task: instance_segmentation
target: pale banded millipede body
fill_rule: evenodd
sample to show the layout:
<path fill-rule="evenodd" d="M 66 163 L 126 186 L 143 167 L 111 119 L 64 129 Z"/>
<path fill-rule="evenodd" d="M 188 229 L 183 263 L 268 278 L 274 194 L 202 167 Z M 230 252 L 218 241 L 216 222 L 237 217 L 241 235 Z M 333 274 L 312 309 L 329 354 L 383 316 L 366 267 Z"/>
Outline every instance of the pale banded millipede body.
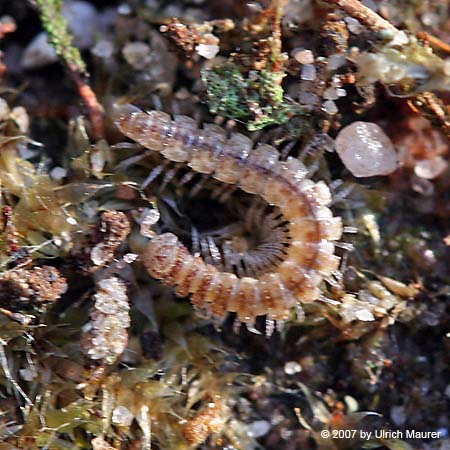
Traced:
<path fill-rule="evenodd" d="M 149 242 L 142 256 L 143 263 L 151 276 L 170 286 L 175 286 L 175 294 L 183 298 L 190 294 L 193 304 L 217 317 L 223 317 L 229 312 L 236 312 L 239 321 L 252 325 L 257 316 L 267 315 L 270 320 L 286 320 L 292 307 L 316 300 L 320 294 L 319 283 L 338 269 L 340 258 L 334 255 L 334 241 L 339 240 L 342 234 L 342 223 L 340 217 L 334 217 L 327 206 L 331 200 L 330 190 L 323 181 L 315 182 L 307 178 L 308 171 L 298 159 L 290 157 L 285 161 L 280 161 L 278 151 L 270 145 L 261 144 L 252 150 L 253 144 L 249 138 L 239 133 L 232 133 L 228 139 L 225 130 L 215 125 L 205 125 L 201 130 L 192 118 L 176 115 L 173 121 L 170 115 L 159 111 L 144 112 L 129 104 L 115 107 L 114 117 L 115 123 L 123 134 L 147 148 L 159 152 L 166 158 L 175 162 L 184 162 L 195 172 L 207 174 L 221 182 L 237 186 L 247 193 L 259 195 L 270 205 L 277 207 L 288 224 L 290 239 L 283 258 L 275 267 L 254 277 L 249 276 L 239 277 L 233 273 L 220 270 L 212 264 L 208 264 L 199 256 L 193 256 L 176 235 L 169 233 L 158 235 Z"/>

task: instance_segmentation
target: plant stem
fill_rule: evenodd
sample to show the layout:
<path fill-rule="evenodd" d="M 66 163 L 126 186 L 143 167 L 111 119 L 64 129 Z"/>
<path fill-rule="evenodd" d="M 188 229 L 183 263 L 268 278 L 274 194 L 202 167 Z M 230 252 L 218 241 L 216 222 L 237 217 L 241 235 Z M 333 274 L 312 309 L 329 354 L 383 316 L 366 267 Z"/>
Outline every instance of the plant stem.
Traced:
<path fill-rule="evenodd" d="M 377 32 L 387 31 L 393 35 L 397 34 L 400 31 L 388 21 L 369 8 L 364 5 L 358 0 L 322 0 L 331 5 L 336 5 L 350 16 L 357 20 L 371 30 Z"/>

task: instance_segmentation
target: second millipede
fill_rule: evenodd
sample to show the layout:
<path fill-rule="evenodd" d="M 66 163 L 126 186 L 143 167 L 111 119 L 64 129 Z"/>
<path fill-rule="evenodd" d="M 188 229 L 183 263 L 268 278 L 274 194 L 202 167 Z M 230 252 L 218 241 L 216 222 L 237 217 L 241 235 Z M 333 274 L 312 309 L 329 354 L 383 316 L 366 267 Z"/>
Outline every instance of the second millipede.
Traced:
<path fill-rule="evenodd" d="M 340 258 L 334 254 L 335 247 L 333 241 L 340 240 L 342 233 L 342 220 L 333 216 L 328 206 L 331 201 L 331 192 L 323 181 L 315 182 L 307 178 L 308 170 L 298 159 L 290 157 L 285 161 L 279 161 L 279 153 L 272 145 L 260 144 L 253 150 L 253 142 L 247 137 L 239 133 L 233 133 L 228 138 L 224 129 L 207 123 L 201 130 L 192 118 L 185 116 L 175 116 L 173 120 L 167 113 L 156 111 L 145 112 L 130 104 L 115 106 L 114 122 L 123 134 L 147 148 L 159 152 L 170 161 L 186 163 L 194 172 L 207 174 L 221 182 L 236 186 L 248 193 L 258 195 L 269 204 L 278 207 L 288 225 L 290 239 L 285 258 L 271 270 L 256 277 L 238 277 L 233 273 L 220 270 L 213 265 L 207 263 L 199 256 L 193 256 L 177 236 L 171 233 L 164 233 L 155 237 L 148 243 L 142 256 L 143 263 L 151 276 L 170 286 L 174 286 L 176 295 L 182 297 L 190 295 L 192 304 L 218 318 L 224 317 L 228 312 L 235 312 L 239 321 L 252 325 L 258 316 L 266 315 L 269 319 L 278 321 L 287 319 L 292 308 L 301 303 L 312 302 L 320 296 L 320 282 L 338 269 Z"/>

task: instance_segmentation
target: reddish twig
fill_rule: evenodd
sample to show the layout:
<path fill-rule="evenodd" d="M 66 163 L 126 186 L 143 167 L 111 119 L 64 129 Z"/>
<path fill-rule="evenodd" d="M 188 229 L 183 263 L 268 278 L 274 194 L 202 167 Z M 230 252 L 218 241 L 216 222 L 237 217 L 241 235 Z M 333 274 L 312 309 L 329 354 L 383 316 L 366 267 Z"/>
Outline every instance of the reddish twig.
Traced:
<path fill-rule="evenodd" d="M 429 44 L 433 49 L 449 54 L 450 54 L 450 45 L 438 38 L 426 32 L 422 31 L 423 32 L 418 32 L 416 35 L 418 39 Z"/>
<path fill-rule="evenodd" d="M 104 137 L 105 128 L 104 124 L 103 111 L 102 107 L 98 101 L 97 96 L 82 75 L 76 70 L 69 66 L 69 72 L 77 87 L 80 96 L 83 100 L 87 107 L 89 116 L 92 126 L 92 132 L 96 139 Z"/>
<path fill-rule="evenodd" d="M 7 205 L 4 205 L 1 210 L 3 224 L 1 232 L 4 233 L 5 237 L 6 251 L 9 253 L 17 252 L 19 248 L 18 239 L 19 235 L 15 226 L 13 216 L 13 212 L 11 207 Z"/>
<path fill-rule="evenodd" d="M 430 92 L 424 92 L 415 96 L 411 101 L 414 107 L 416 107 L 424 117 L 428 119 L 433 125 L 441 129 L 446 136 L 450 139 L 450 118 L 448 112 L 440 99 L 434 94 Z"/>

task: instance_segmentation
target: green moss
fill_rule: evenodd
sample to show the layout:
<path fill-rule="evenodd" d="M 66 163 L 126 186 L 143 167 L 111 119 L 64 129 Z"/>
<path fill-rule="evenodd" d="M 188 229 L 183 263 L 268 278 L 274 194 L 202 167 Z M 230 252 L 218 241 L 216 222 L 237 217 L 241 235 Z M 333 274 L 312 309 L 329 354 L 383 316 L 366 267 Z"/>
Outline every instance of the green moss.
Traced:
<path fill-rule="evenodd" d="M 57 54 L 64 62 L 70 68 L 82 74 L 86 74 L 86 67 L 84 62 L 81 57 L 79 50 L 71 44 L 73 39 L 67 27 L 67 22 L 60 11 L 63 4 L 63 0 L 35 0 L 39 10 L 41 19 L 43 26 L 47 33 L 49 42 L 55 50 Z"/>
<path fill-rule="evenodd" d="M 251 71 L 245 75 L 240 72 L 236 64 L 229 61 L 219 66 L 202 71 L 202 78 L 207 87 L 208 105 L 212 114 L 219 114 L 231 119 L 244 122 L 249 130 L 258 130 L 269 125 L 286 123 L 292 116 L 301 112 L 299 108 L 295 110 L 285 102 L 282 88 L 280 83 L 283 73 L 264 70 L 258 71 Z"/>

